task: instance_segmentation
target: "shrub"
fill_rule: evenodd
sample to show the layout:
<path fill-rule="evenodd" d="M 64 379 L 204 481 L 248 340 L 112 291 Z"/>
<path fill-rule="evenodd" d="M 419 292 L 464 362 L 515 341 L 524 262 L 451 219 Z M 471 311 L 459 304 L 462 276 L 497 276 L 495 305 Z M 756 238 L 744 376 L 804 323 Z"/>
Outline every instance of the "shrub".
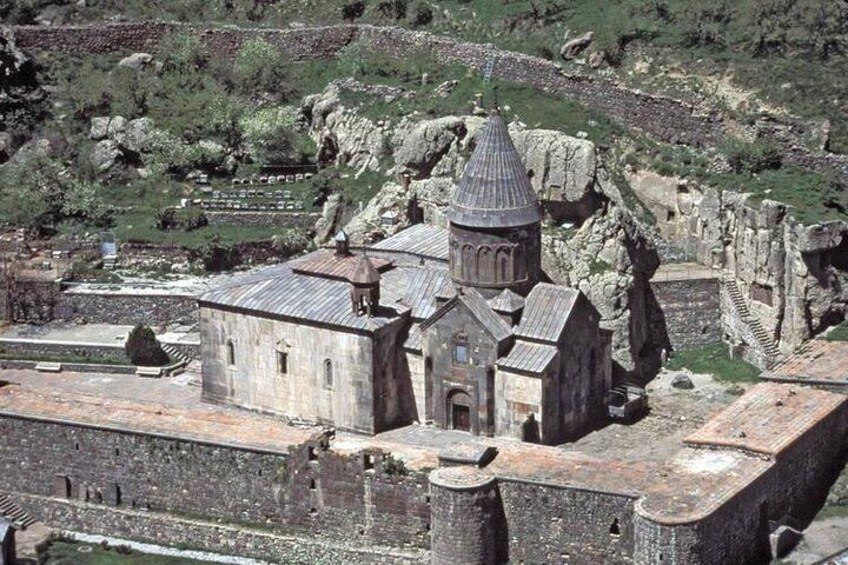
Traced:
<path fill-rule="evenodd" d="M 398 476 L 404 476 L 408 475 L 408 471 L 403 460 L 395 458 L 392 454 L 386 454 L 383 459 L 383 470 L 387 475 Z"/>
<path fill-rule="evenodd" d="M 187 232 L 196 230 L 208 225 L 208 219 L 203 211 L 198 210 L 188 209 L 176 209 L 172 207 L 168 207 L 157 211 L 155 221 L 155 227 L 162 231 L 182 230 Z"/>
<path fill-rule="evenodd" d="M 154 333 L 149 327 L 139 324 L 133 328 L 129 335 L 125 344 L 125 351 L 130 360 L 134 365 L 147 366 L 161 366 L 166 364 L 170 361 L 167 353 L 163 350 Z"/>
<path fill-rule="evenodd" d="M 768 170 L 779 169 L 781 165 L 781 156 L 779 148 L 773 144 L 768 142 L 759 141 L 752 144 L 747 144 L 736 142 L 728 144 L 725 148 L 728 164 L 735 173 L 740 174 L 744 173 L 755 174 Z"/>
<path fill-rule="evenodd" d="M 246 93 L 254 93 L 258 91 L 273 92 L 286 100 L 294 90 L 288 81 L 287 66 L 280 51 L 274 46 L 261 39 L 254 39 L 245 43 L 237 55 L 233 68 L 233 76 L 238 89 Z"/>

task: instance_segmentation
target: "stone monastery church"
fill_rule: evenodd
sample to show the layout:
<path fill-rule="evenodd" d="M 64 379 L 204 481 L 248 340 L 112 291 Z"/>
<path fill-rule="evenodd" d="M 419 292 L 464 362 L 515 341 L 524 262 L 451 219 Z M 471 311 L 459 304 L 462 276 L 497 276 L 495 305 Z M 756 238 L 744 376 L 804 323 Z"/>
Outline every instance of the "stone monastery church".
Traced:
<path fill-rule="evenodd" d="M 541 208 L 502 117 L 494 110 L 476 141 L 476 146 L 449 206 L 449 230 L 419 223 L 369 247 L 353 250 L 344 231 L 336 236 L 334 246 L 237 279 L 200 299 L 204 399 L 278 414 L 294 420 L 322 423 L 346 430 L 373 434 L 417 422 L 488 436 L 509 436 L 554 445 L 583 434 L 604 415 L 611 382 L 610 334 L 599 328 L 599 314 L 580 291 L 548 283 L 541 269 Z"/>

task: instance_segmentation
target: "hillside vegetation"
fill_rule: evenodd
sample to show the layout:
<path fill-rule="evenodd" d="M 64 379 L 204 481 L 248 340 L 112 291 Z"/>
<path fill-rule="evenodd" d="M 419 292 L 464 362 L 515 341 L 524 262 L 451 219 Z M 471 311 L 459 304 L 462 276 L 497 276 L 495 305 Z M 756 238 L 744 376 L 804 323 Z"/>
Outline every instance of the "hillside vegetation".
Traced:
<path fill-rule="evenodd" d="M 587 53 L 598 52 L 609 70 L 583 70 L 614 75 L 617 79 L 683 96 L 698 97 L 716 94 L 716 81 L 728 78 L 743 91 L 752 91 L 767 106 L 784 107 L 801 116 L 820 120 L 829 119 L 833 125 L 831 151 L 848 152 L 848 79 L 843 58 L 848 48 L 848 3 L 840 0 L 573 0 L 295 0 L 255 2 L 251 0 L 156 2 L 137 0 L 101 0 L 80 6 L 76 1 L 8 0 L 0 3 L 0 18 L 9 23 L 72 23 L 122 19 L 164 19 L 180 21 L 278 27 L 356 22 L 405 26 L 449 35 L 477 42 L 488 42 L 509 49 L 557 60 L 565 37 L 573 38 L 590 31 L 595 34 Z M 740 107 L 735 92 L 723 99 L 743 114 L 759 110 L 759 104 L 747 99 Z"/>
<path fill-rule="evenodd" d="M 344 88 L 341 102 L 375 121 L 469 113 L 476 92 L 491 101 L 495 87 L 508 119 L 518 118 L 530 127 L 554 129 L 589 138 L 600 147 L 625 200 L 633 198 L 617 169 L 625 165 L 696 180 L 723 190 L 742 190 L 795 205 L 800 220 L 848 219 L 848 201 L 830 171 L 807 172 L 782 164 L 778 150 L 767 141 L 746 142 L 730 139 L 715 153 L 662 143 L 628 130 L 578 103 L 514 83 L 483 80 L 481 69 L 441 64 L 424 52 L 399 60 L 354 41 L 333 60 L 292 64 L 261 39 L 247 42 L 233 61 L 209 56 L 193 34 L 172 33 L 145 64 L 124 65 L 117 56 L 41 55 L 24 81 L 44 90 L 28 111 L 9 113 L 2 125 L 8 154 L 18 153 L 0 167 L 0 224 L 25 228 L 33 235 L 76 234 L 112 228 L 121 240 L 184 245 L 205 252 L 243 240 L 280 236 L 287 251 L 303 248 L 308 240 L 295 228 L 211 226 L 197 218 L 164 223 L 167 208 L 197 194 L 196 175 L 208 174 L 216 187 L 233 175 L 248 176 L 267 166 L 315 166 L 317 149 L 302 125 L 298 113 L 301 97 L 321 91 L 333 80 L 352 78 L 362 84 L 399 87 L 405 95 L 388 98 Z M 495 45 L 560 61 L 568 71 L 592 74 L 646 89 L 718 105 L 728 117 L 748 124 L 763 112 L 786 109 L 808 119 L 832 121 L 831 151 L 848 150 L 848 77 L 844 71 L 848 18 L 846 3 L 818 0 L 672 1 L 507 1 L 339 0 L 150 2 L 105 0 L 86 2 L 0 1 L 0 17 L 5 23 L 52 24 L 151 19 L 276 27 L 353 22 L 404 26 Z M 309 210 L 319 210 L 328 195 L 338 191 L 350 202 L 367 201 L 387 177 L 378 172 L 358 176 L 343 168 L 328 168 L 299 190 Z M 90 135 L 94 118 L 119 116 L 129 121 L 147 119 L 143 147 L 121 148 L 114 166 L 100 168 L 92 158 L 97 141 Z M 569 62 L 559 57 L 563 40 L 589 31 L 595 32 L 590 45 Z M 453 86 L 439 94 L 437 86 L 450 80 Z"/>

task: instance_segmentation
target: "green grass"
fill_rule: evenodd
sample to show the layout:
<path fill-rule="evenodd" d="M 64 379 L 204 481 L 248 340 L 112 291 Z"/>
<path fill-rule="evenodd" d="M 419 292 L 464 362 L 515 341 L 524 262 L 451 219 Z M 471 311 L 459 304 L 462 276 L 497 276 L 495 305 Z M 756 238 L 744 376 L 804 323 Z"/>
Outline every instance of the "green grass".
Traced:
<path fill-rule="evenodd" d="M 596 259 L 591 262 L 589 266 L 589 270 L 590 274 L 599 274 L 608 272 L 612 270 L 612 266 L 607 262 L 600 259 Z"/>
<path fill-rule="evenodd" d="M 40 556 L 39 563 L 43 565 L 201 565 L 209 562 L 179 557 L 148 554 L 127 550 L 119 551 L 112 547 L 105 548 L 101 545 L 84 544 L 77 542 L 57 541 L 52 543 L 44 554 Z M 79 551 L 79 547 L 90 547 L 92 552 L 84 553 Z"/>
<path fill-rule="evenodd" d="M 848 321 L 841 323 L 828 332 L 824 337 L 825 340 L 830 341 L 848 341 Z"/>
<path fill-rule="evenodd" d="M 670 370 L 678 370 L 687 369 L 695 373 L 712 374 L 717 381 L 731 383 L 737 383 L 756 382 L 760 372 L 758 368 L 744 361 L 730 358 L 725 343 L 690 349 L 676 351 L 666 364 L 666 368 Z"/>

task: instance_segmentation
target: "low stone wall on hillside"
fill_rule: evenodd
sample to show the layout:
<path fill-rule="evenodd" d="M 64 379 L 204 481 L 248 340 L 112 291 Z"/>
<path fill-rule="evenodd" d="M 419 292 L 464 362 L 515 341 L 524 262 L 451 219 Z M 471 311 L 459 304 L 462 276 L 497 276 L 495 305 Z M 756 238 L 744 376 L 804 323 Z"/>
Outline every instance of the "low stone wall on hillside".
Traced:
<path fill-rule="evenodd" d="M 0 353 L 13 356 L 18 355 L 23 359 L 34 358 L 67 357 L 76 357 L 90 359 L 94 362 L 101 360 L 129 361 L 123 344 L 75 343 L 29 339 L 22 339 L 0 338 Z"/>
<path fill-rule="evenodd" d="M 53 310 L 54 320 L 78 323 L 96 323 L 120 325 L 162 325 L 179 322 L 190 326 L 199 322 L 196 297 L 190 295 L 172 294 L 134 294 L 127 292 L 117 292 L 105 290 L 98 292 L 67 290 L 59 294 L 58 301 Z"/>
<path fill-rule="evenodd" d="M 692 144 L 698 146 L 716 146 L 727 134 L 719 111 L 703 109 L 681 101 L 628 88 L 601 79 L 566 73 L 557 65 L 542 58 L 501 50 L 489 45 L 471 43 L 437 35 L 394 27 L 362 25 L 341 25 L 298 29 L 220 28 L 165 22 L 139 22 L 88 26 L 15 26 L 14 30 L 17 44 L 24 49 L 99 54 L 126 54 L 136 51 L 155 51 L 164 37 L 173 31 L 189 31 L 197 34 L 211 54 L 232 58 L 247 40 L 258 36 L 276 46 L 291 61 L 332 58 L 345 46 L 358 39 L 364 40 L 373 50 L 410 58 L 420 51 L 433 53 L 442 63 L 453 63 L 481 69 L 493 55 L 498 56 L 493 76 L 500 79 L 528 84 L 542 90 L 571 97 L 625 125 L 667 142 Z M 843 181 L 848 184 L 848 156 L 805 150 L 803 143 L 805 125 L 793 122 L 786 129 L 793 132 L 789 137 L 779 136 L 773 137 L 784 149 L 786 162 L 817 170 L 824 166 L 838 170 Z"/>
<path fill-rule="evenodd" d="M 263 212 L 239 211 L 206 211 L 204 213 L 210 225 L 239 225 L 243 226 L 266 225 L 305 230 L 310 229 L 321 215 L 316 213 Z"/>

